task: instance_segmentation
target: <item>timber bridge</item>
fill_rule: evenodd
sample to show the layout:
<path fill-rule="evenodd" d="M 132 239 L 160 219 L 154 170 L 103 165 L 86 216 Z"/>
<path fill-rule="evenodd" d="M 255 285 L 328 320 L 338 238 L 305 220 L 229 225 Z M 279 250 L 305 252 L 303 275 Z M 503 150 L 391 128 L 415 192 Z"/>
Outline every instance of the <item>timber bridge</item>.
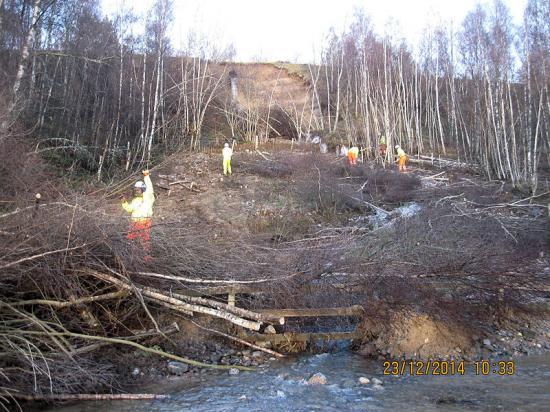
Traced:
<path fill-rule="evenodd" d="M 301 308 L 274 308 L 248 309 L 254 312 L 260 314 L 269 319 L 271 324 L 263 330 L 255 332 L 243 329 L 240 333 L 240 338 L 250 343 L 261 345 L 267 342 L 275 345 L 299 343 L 307 343 L 314 344 L 325 341 L 346 340 L 359 339 L 361 336 L 356 327 L 364 317 L 365 312 L 362 306 L 353 305 L 345 307 Z M 238 284 L 233 284 L 229 286 L 216 286 L 202 287 L 195 289 L 186 289 L 177 293 L 200 297 L 213 297 L 227 299 L 227 306 L 236 307 L 237 295 L 253 295 L 266 293 L 248 285 Z M 330 321 L 323 328 L 316 327 L 315 323 L 322 319 Z M 344 331 L 337 325 L 347 317 L 344 324 L 348 326 Z M 321 331 L 311 329 L 323 329 Z"/>

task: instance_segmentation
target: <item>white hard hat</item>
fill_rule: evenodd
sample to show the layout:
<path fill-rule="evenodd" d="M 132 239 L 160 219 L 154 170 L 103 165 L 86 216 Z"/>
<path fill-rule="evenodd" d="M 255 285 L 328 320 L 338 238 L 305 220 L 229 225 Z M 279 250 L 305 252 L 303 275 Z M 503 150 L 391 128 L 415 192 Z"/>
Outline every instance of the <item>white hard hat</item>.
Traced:
<path fill-rule="evenodd" d="M 399 145 L 395 145 L 395 149 L 397 149 L 401 147 Z"/>
<path fill-rule="evenodd" d="M 140 180 L 135 183 L 134 187 L 137 188 L 141 189 L 143 193 L 146 189 L 146 186 L 144 182 Z"/>
<path fill-rule="evenodd" d="M 226 143 L 225 142 L 224 147 L 229 147 L 229 145 L 230 144 Z"/>

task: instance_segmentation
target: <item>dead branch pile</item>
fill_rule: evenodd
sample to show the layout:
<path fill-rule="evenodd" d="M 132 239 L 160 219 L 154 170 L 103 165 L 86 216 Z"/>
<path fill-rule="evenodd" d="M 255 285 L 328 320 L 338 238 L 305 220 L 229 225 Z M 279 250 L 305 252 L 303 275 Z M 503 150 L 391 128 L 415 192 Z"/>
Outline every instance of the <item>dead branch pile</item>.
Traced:
<path fill-rule="evenodd" d="M 165 333 L 168 326 L 157 321 L 159 313 L 168 311 L 185 315 L 204 314 L 247 329 L 258 330 L 264 325 L 277 321 L 247 310 L 233 307 L 215 300 L 189 296 L 174 292 L 177 285 L 231 283 L 236 272 L 226 271 L 223 267 L 248 268 L 244 273 L 256 276 L 272 275 L 265 267 L 254 262 L 224 260 L 225 250 L 208 256 L 208 251 L 213 245 L 200 245 L 201 239 L 176 235 L 183 229 L 171 227 L 170 233 L 154 229 L 156 244 L 168 243 L 166 247 L 152 250 L 158 260 L 157 273 L 147 269 L 140 249 L 125 241 L 126 222 L 102 211 L 102 199 L 73 197 L 64 201 L 41 203 L 30 200 L 31 205 L 0 214 L 0 272 L 0 310 L 1 328 L 0 351 L 3 355 L 0 363 L 2 395 L 5 399 L 20 393 L 36 395 L 67 393 L 99 389 L 113 384 L 114 365 L 93 362 L 99 343 L 123 345 L 195 365 L 226 368 L 222 365 L 204 365 L 200 362 L 149 348 L 134 341 L 144 329 L 156 331 L 154 335 Z M 161 276 L 158 269 L 171 267 Z M 253 274 L 253 266 L 259 269 Z"/>
<path fill-rule="evenodd" d="M 148 338 L 169 333 L 171 326 L 161 314 L 171 313 L 186 317 L 205 315 L 230 325 L 257 331 L 278 320 L 210 298 L 194 297 L 187 293 L 207 286 L 260 285 L 259 289 L 272 291 L 284 284 L 287 292 L 322 273 L 328 262 L 336 261 L 349 244 L 349 239 L 337 246 L 333 239 L 312 239 L 302 247 L 269 245 L 264 246 L 254 245 L 252 239 L 215 237 L 210 231 L 194 232 L 177 222 L 157 223 L 153 228 L 152 264 L 144 262 L 141 247 L 126 241 L 127 220 L 121 212 L 106 210 L 104 204 L 114 201 L 73 195 L 62 200 L 44 197 L 38 202 L 29 193 L 27 203 L 0 215 L 0 297 L 1 340 L 0 350 L 3 354 L 0 366 L 4 399 L 18 395 L 38 396 L 89 391 L 113 386 L 117 360 L 106 361 L 97 350 L 106 345 L 122 345 L 194 365 L 226 368 L 222 365 L 205 365 L 198 361 L 151 348 L 145 344 Z"/>

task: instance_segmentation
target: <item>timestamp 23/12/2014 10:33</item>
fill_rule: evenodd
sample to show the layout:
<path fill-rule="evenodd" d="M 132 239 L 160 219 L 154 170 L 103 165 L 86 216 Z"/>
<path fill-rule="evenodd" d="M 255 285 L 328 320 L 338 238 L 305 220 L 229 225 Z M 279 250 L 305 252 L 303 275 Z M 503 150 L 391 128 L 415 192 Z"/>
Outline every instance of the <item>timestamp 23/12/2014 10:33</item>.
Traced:
<path fill-rule="evenodd" d="M 487 376 L 492 375 L 509 376 L 516 374 L 516 368 L 515 361 L 511 360 L 505 361 L 499 361 L 481 360 L 468 363 L 464 361 L 438 360 L 428 360 L 424 361 L 418 360 L 402 360 L 398 361 L 383 361 L 384 375 L 398 375 L 425 376 L 434 376 L 465 375 L 470 370 L 477 375 Z"/>

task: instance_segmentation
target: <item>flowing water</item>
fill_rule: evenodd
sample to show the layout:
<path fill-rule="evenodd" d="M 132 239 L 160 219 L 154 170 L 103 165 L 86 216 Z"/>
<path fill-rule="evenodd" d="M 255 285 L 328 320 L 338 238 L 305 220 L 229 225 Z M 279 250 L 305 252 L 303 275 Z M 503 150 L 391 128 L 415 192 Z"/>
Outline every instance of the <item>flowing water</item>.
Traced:
<path fill-rule="evenodd" d="M 269 367 L 261 368 L 254 372 L 242 372 L 236 376 L 215 372 L 206 375 L 206 380 L 196 384 L 170 389 L 171 398 L 166 400 L 144 401 L 89 402 L 55 409 L 59 412 L 126 411 L 297 411 L 359 411 L 404 410 L 421 411 L 504 410 L 535 411 L 550 410 L 550 354 L 516 359 L 516 373 L 512 376 L 491 375 L 487 376 L 476 375 L 473 365 L 466 365 L 464 376 L 384 376 L 382 361 L 368 360 L 347 350 L 339 353 L 303 356 L 299 358 L 271 362 Z M 318 371 L 327 377 L 327 385 L 307 385 L 306 380 Z M 373 378 L 381 379 L 383 388 L 374 388 L 372 382 Z M 371 379 L 371 384 L 362 385 L 358 381 L 361 376 Z M 162 393 L 162 387 L 157 387 L 156 392 Z"/>

